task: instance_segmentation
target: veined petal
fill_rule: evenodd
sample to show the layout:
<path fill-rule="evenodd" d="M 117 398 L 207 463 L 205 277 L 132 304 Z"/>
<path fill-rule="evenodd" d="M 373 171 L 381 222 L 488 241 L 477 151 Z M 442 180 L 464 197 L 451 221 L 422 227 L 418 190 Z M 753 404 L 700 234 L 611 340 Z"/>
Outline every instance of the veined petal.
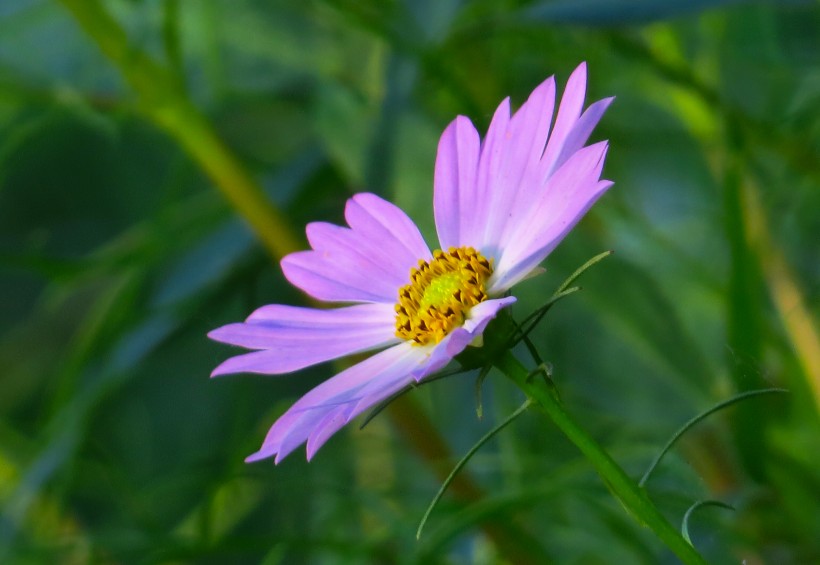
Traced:
<path fill-rule="evenodd" d="M 388 294 L 395 294 L 395 290 L 407 282 L 411 266 L 416 266 L 416 261 L 407 259 L 404 247 L 395 245 L 393 239 L 380 234 L 376 235 L 364 234 L 351 229 L 324 222 L 309 223 L 305 231 L 309 242 L 317 257 L 326 257 L 330 256 L 342 258 L 358 273 L 366 272 L 371 278 L 374 285 L 385 288 Z"/>
<path fill-rule="evenodd" d="M 483 239 L 475 243 L 489 256 L 497 257 L 499 253 L 499 244 L 507 223 L 513 219 L 512 210 L 517 200 L 520 187 L 534 181 L 538 163 L 542 155 L 548 138 L 554 106 L 555 90 L 554 77 L 550 77 L 538 86 L 510 120 L 505 133 L 502 148 L 503 154 L 492 176 L 478 181 L 488 184 L 486 214 L 483 220 Z"/>
<path fill-rule="evenodd" d="M 460 246 L 463 220 L 471 214 L 475 195 L 480 143 L 479 136 L 470 120 L 463 116 L 458 116 L 445 130 L 440 139 L 436 158 L 434 180 L 434 209 L 435 221 L 441 249 Z"/>
<path fill-rule="evenodd" d="M 470 245 L 484 249 L 487 222 L 494 214 L 493 206 L 498 199 L 498 195 L 506 188 L 499 174 L 505 160 L 509 157 L 508 128 L 510 120 L 510 100 L 506 97 L 495 111 L 486 136 L 481 145 L 476 184 L 470 207 L 462 210 L 459 245 Z"/>
<path fill-rule="evenodd" d="M 368 193 L 359 193 L 348 200 L 345 211 L 345 218 L 354 232 L 381 248 L 383 256 L 389 258 L 391 266 L 402 278 L 402 284 L 406 284 L 410 268 L 416 267 L 419 259 L 429 260 L 432 255 L 417 226 L 400 208 L 374 194 Z"/>
<path fill-rule="evenodd" d="M 366 408 L 358 402 L 365 396 L 362 392 L 368 384 L 373 383 L 378 390 L 394 386 L 397 381 L 405 383 L 412 382 L 411 372 L 424 363 L 426 356 L 425 350 L 405 342 L 381 352 L 349 368 L 321 384 L 309 392 L 298 401 L 274 423 L 259 451 L 246 458 L 249 462 L 275 456 L 277 463 L 299 445 L 307 440 L 313 432 L 317 432 L 317 439 L 324 437 L 322 433 L 323 425 L 333 432 L 337 429 L 335 417 L 343 414 L 345 419 L 349 420 Z M 353 405 L 351 412 L 342 409 Z"/>
<path fill-rule="evenodd" d="M 398 289 L 381 280 L 376 272 L 366 262 L 353 260 L 345 254 L 337 254 L 313 251 L 303 251 L 290 254 L 281 260 L 281 266 L 285 277 L 295 286 L 316 299 L 332 302 L 376 302 L 387 303 L 395 301 L 395 293 Z"/>
<path fill-rule="evenodd" d="M 522 225 L 526 225 L 526 220 L 542 195 L 550 176 L 573 154 L 568 151 L 571 146 L 573 153 L 583 145 L 608 104 L 599 102 L 592 105 L 585 113 L 581 115 L 586 89 L 586 66 L 583 62 L 575 70 L 569 78 L 560 103 L 555 123 L 548 139 L 537 141 L 536 145 L 538 152 L 537 163 L 529 165 L 519 187 L 515 193 L 503 227 L 496 234 L 496 247 L 504 249 L 512 243 L 513 236 L 517 236 Z M 554 86 L 551 92 L 554 102 Z M 553 105 L 548 108 L 552 113 Z"/>
<path fill-rule="evenodd" d="M 569 78 L 560 103 L 554 127 L 539 165 L 539 172 L 540 178 L 545 180 L 562 164 L 559 160 L 566 141 L 573 129 L 581 114 L 585 97 L 587 72 L 586 63 L 581 63 L 573 72 Z"/>
<path fill-rule="evenodd" d="M 230 324 L 212 331 L 208 335 L 211 339 L 252 349 L 262 350 L 229 358 L 213 371 L 212 376 L 241 372 L 251 372 L 267 374 L 283 374 L 346 355 L 386 346 L 399 341 L 395 336 L 395 314 L 391 304 L 363 304 L 338 309 L 322 310 L 281 305 L 269 305 L 256 310 L 244 323 Z"/>
<path fill-rule="evenodd" d="M 352 419 L 356 404 L 349 403 L 332 410 L 321 419 L 311 432 L 307 439 L 306 448 L 306 457 L 309 462 L 312 459 L 320 447 L 334 434 Z M 292 441 L 296 440 L 299 436 L 294 436 Z"/>
<path fill-rule="evenodd" d="M 612 182 L 599 180 L 608 146 L 605 141 L 580 149 L 549 179 L 541 197 L 534 205 L 528 217 L 510 236 L 501 259 L 489 282 L 491 293 L 502 293 L 521 280 L 547 256 L 575 225 L 603 192 L 611 186 Z"/>
<path fill-rule="evenodd" d="M 282 259 L 281 265 L 286 278 L 293 284 L 314 298 L 334 302 L 396 302 L 398 288 L 407 283 L 411 267 L 416 267 L 419 259 L 429 259 L 431 255 L 417 227 L 400 209 L 375 195 L 364 193 L 347 200 L 346 215 L 350 229 L 321 222 L 309 224 L 306 231 L 312 250 L 293 253 Z"/>
<path fill-rule="evenodd" d="M 589 106 L 577 121 L 566 139 L 562 148 L 561 153 L 557 161 L 559 167 L 576 152 L 582 148 L 607 109 L 614 99 L 614 97 L 610 97 L 598 101 Z"/>

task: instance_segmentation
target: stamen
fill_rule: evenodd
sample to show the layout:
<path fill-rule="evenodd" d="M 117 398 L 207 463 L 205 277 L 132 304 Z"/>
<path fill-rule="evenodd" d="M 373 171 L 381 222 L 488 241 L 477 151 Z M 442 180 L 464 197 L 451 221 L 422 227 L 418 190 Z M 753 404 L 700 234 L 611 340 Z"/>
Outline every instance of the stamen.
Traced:
<path fill-rule="evenodd" d="M 423 345 L 440 342 L 452 329 L 463 324 L 469 309 L 487 299 L 485 284 L 493 272 L 491 263 L 472 247 L 451 248 L 446 252 L 437 249 L 431 262 L 420 260 L 418 268 L 410 269 L 410 283 L 399 289 L 399 300 L 396 306 L 396 336 Z"/>

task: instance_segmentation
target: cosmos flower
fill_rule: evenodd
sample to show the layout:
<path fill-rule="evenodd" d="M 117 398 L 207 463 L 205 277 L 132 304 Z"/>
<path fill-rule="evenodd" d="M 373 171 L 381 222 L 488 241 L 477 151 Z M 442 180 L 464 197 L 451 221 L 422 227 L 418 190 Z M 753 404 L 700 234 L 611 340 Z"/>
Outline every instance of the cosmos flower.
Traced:
<path fill-rule="evenodd" d="M 342 305 L 328 310 L 273 304 L 254 311 L 244 323 L 228 324 L 209 333 L 210 339 L 254 350 L 228 359 L 213 371 L 212 376 L 241 372 L 283 374 L 351 354 L 374 352 L 371 356 L 334 376 L 304 395 L 274 423 L 260 449 L 246 459 L 250 462 L 274 456 L 276 463 L 306 441 L 308 460 L 338 430 L 363 411 L 441 369 L 468 346 L 481 346 L 483 330 L 499 311 L 516 301 L 507 292 L 517 283 L 538 271 L 541 263 L 612 182 L 600 179 L 608 143 L 584 145 L 612 99 L 600 100 L 582 112 L 586 87 L 586 64 L 582 64 L 571 74 L 554 120 L 555 84 L 553 76 L 540 84 L 512 117 L 508 98 L 497 108 L 483 142 L 470 120 L 460 115 L 445 129 L 438 146 L 434 179 L 434 213 L 440 249 L 431 252 L 415 224 L 401 209 L 373 194 L 360 193 L 348 200 L 344 215 L 349 228 L 321 222 L 308 224 L 306 231 L 311 250 L 292 253 L 280 261 L 288 281 L 315 299 Z"/>

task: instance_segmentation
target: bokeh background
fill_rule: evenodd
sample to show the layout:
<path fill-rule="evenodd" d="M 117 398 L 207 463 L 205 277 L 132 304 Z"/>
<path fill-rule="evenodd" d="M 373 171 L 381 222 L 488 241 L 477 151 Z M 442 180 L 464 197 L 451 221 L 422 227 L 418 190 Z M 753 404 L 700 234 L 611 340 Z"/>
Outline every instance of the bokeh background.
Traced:
<path fill-rule="evenodd" d="M 205 332 L 272 302 L 303 304 L 305 298 L 284 283 L 276 258 L 304 244 L 303 225 L 312 219 L 341 222 L 345 198 L 362 189 L 379 193 L 405 208 L 433 242 L 432 174 L 438 134 L 457 113 L 470 116 L 482 132 L 503 96 L 518 104 L 551 73 L 562 87 L 575 65 L 589 62 L 589 100 L 615 95 L 616 100 L 592 138 L 611 140 L 605 175 L 617 183 L 546 262 L 547 273 L 521 286 L 515 313 L 521 319 L 587 258 L 609 248 L 616 253 L 583 276 L 584 291 L 556 306 L 533 336 L 570 410 L 635 478 L 667 439 L 685 420 L 741 391 L 779 386 L 792 393 L 757 397 L 712 416 L 689 432 L 646 485 L 652 497 L 675 525 L 697 500 L 720 500 L 736 509 L 702 508 L 690 520 L 691 539 L 713 563 L 820 563 L 820 254 L 820 6 L 817 1 L 641 0 L 210 0 L 1 0 L 0 16 L 0 563 L 675 563 L 675 558 L 626 514 L 577 451 L 539 413 L 526 413 L 478 453 L 415 541 L 418 521 L 454 460 L 521 402 L 520 393 L 496 373 L 483 384 L 483 420 L 476 417 L 475 374 L 452 377 L 414 391 L 363 428 L 348 426 L 307 463 L 301 449 L 280 464 L 243 464 L 273 422 L 298 396 L 340 368 L 330 363 L 283 378 L 245 375 L 208 380 L 210 369 L 236 351 L 206 339 Z"/>

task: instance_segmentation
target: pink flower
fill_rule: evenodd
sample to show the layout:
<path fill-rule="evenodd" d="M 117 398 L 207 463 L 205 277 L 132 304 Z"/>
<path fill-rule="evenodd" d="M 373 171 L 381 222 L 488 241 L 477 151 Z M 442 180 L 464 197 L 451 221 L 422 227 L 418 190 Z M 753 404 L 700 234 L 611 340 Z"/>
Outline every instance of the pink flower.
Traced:
<path fill-rule="evenodd" d="M 284 374 L 350 354 L 373 351 L 369 358 L 339 373 L 307 393 L 273 424 L 260 449 L 246 461 L 276 456 L 277 463 L 306 440 L 308 460 L 339 429 L 363 411 L 442 368 L 469 345 L 479 346 L 484 329 L 500 310 L 516 301 L 506 291 L 538 269 L 539 265 L 612 183 L 600 178 L 608 146 L 606 142 L 584 145 L 612 99 L 600 100 L 582 112 L 586 86 L 586 65 L 581 63 L 569 79 L 553 125 L 555 82 L 553 76 L 537 87 L 523 106 L 511 117 L 509 98 L 497 108 L 483 143 L 470 120 L 460 115 L 446 128 L 439 142 L 434 181 L 434 212 L 441 251 L 431 252 L 414 223 L 399 208 L 375 195 L 362 192 L 350 198 L 344 212 L 349 228 L 320 222 L 308 224 L 306 232 L 312 250 L 290 254 L 280 262 L 287 280 L 317 300 L 347 304 L 330 310 L 272 304 L 258 309 L 243 323 L 230 324 L 208 333 L 214 340 L 255 350 L 228 359 L 214 370 L 212 376 L 242 372 Z"/>

